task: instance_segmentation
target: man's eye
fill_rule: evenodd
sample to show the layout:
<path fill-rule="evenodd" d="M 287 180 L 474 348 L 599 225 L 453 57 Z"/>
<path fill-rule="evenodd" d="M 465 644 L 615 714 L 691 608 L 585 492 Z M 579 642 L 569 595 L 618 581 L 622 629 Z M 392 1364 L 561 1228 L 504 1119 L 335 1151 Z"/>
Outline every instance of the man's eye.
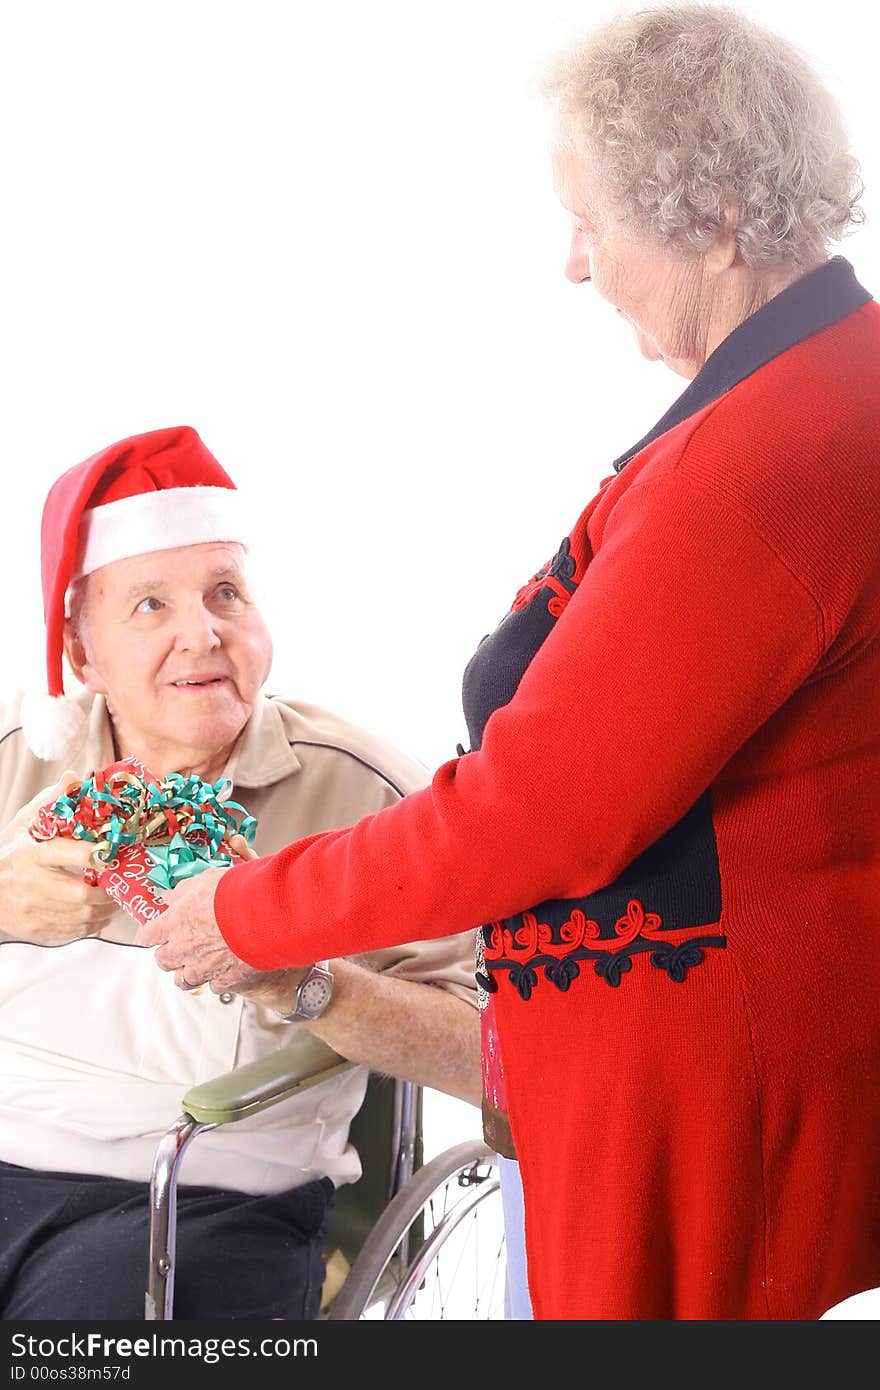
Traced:
<path fill-rule="evenodd" d="M 218 599 L 222 602 L 233 602 L 240 598 L 238 590 L 232 585 L 220 585 L 216 592 Z"/>
<path fill-rule="evenodd" d="M 153 613 L 158 612 L 162 605 L 160 600 L 152 596 L 147 596 L 139 602 L 135 611 L 145 613 Z"/>

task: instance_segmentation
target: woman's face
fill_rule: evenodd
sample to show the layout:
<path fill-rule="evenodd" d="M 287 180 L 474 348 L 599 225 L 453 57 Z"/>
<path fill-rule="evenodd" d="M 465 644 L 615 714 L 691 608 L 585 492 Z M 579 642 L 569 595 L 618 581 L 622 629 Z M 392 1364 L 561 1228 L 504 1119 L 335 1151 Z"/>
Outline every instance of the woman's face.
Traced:
<path fill-rule="evenodd" d="M 627 228 L 624 222 L 609 209 L 596 175 L 574 155 L 559 153 L 554 162 L 555 186 L 572 219 L 572 237 L 565 274 L 574 283 L 588 282 L 631 324 L 641 351 L 648 360 L 661 360 L 684 377 L 693 378 L 705 361 L 708 324 L 702 258 L 676 256 Z"/>

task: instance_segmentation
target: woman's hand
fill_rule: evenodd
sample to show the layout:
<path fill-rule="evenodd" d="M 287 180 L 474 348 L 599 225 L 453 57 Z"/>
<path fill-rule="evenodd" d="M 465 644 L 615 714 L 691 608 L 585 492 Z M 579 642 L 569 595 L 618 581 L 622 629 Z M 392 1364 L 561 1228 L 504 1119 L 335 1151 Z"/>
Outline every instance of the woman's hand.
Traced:
<path fill-rule="evenodd" d="M 40 807 L 61 797 L 78 778 L 75 772 L 66 772 L 56 785 L 45 788 L 26 805 L 0 834 L 0 932 L 13 939 L 43 946 L 54 946 L 97 934 L 105 928 L 118 910 L 117 906 L 103 891 L 84 882 L 81 871 L 91 865 L 93 846 L 89 842 L 58 836 L 42 843 L 33 839 L 27 830 Z"/>
<path fill-rule="evenodd" d="M 265 973 L 248 965 L 232 953 L 220 933 L 213 914 L 213 900 L 217 885 L 226 869 L 208 869 L 177 886 L 169 897 L 169 909 L 138 930 L 136 941 L 143 946 L 158 946 L 154 959 L 161 969 L 174 972 L 175 984 L 185 991 L 208 985 L 215 994 L 235 993 L 282 1012 L 292 1010 L 297 986 L 306 971 L 298 969 L 284 969 Z M 255 860 L 258 856 L 242 837 L 236 836 L 229 843 L 242 860 Z"/>
<path fill-rule="evenodd" d="M 210 981 L 210 987 L 213 993 L 234 992 L 266 1007 L 282 1013 L 291 1012 L 296 1002 L 296 994 L 299 984 L 307 972 L 307 968 L 287 968 L 269 972 L 262 972 L 241 966 L 235 972 L 235 985 L 226 984 L 222 972 Z M 251 861 L 260 857 L 242 836 L 235 836 L 229 843 L 242 860 Z M 179 985 L 183 982 L 176 977 L 176 981 Z"/>

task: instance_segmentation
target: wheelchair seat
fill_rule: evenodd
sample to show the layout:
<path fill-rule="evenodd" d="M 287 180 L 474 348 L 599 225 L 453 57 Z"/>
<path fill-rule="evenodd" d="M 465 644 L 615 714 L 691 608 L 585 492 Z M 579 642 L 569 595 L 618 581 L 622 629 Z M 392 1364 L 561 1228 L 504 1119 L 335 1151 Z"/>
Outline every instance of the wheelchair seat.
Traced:
<path fill-rule="evenodd" d="M 504 1258 L 500 1187 L 495 1156 L 479 1139 L 457 1145 L 423 1164 L 421 1087 L 371 1073 L 363 1103 L 350 1128 L 350 1137 L 362 1160 L 362 1178 L 337 1188 L 325 1243 L 326 1275 L 321 1316 L 334 1318 L 503 1317 Z M 176 1245 L 176 1192 L 180 1167 L 185 1151 L 198 1134 L 263 1111 L 354 1066 L 302 1028 L 288 1047 L 188 1090 L 183 1099 L 183 1111 L 158 1144 L 151 1182 L 151 1224 L 145 1319 L 172 1319 Z M 460 1275 L 468 1248 L 478 1275 L 465 1292 Z M 451 1263 L 456 1271 L 457 1288 L 453 1291 L 446 1272 Z"/>

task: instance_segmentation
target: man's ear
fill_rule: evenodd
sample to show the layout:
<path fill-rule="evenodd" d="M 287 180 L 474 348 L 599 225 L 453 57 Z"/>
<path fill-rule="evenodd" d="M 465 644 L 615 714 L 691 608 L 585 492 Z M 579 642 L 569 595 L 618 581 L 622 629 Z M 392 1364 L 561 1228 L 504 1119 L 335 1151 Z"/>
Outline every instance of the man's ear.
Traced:
<path fill-rule="evenodd" d="M 77 680 L 87 688 L 97 693 L 107 694 L 107 687 L 95 669 L 89 662 L 81 636 L 73 627 L 70 620 L 66 620 L 64 631 L 64 652 L 70 667 Z"/>

